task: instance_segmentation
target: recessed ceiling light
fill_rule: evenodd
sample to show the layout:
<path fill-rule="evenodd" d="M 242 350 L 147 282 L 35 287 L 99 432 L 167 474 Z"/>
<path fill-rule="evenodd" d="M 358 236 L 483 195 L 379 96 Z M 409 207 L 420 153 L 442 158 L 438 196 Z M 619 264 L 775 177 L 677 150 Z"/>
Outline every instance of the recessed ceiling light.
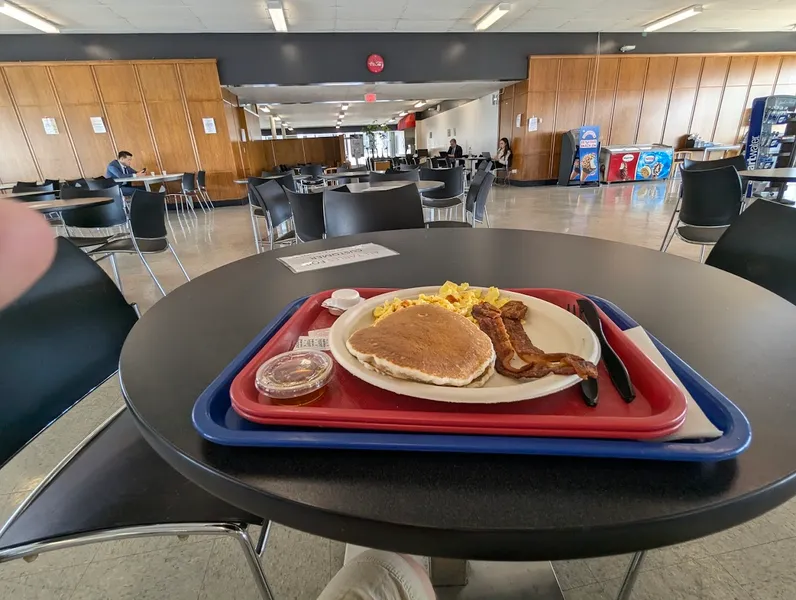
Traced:
<path fill-rule="evenodd" d="M 420 108 L 426 104 L 428 102 L 426 101 L 418 101 L 418 102 L 414 104 L 414 108 Z"/>
<path fill-rule="evenodd" d="M 403 111 L 398 114 L 399 117 L 403 117 L 407 115 L 407 111 Z"/>
<path fill-rule="evenodd" d="M 271 112 L 269 107 L 266 105 L 260 105 L 261 110 L 266 113 L 270 113 Z"/>
<path fill-rule="evenodd" d="M 283 8 L 281 2 L 278 0 L 269 0 L 267 4 L 268 11 L 275 29 L 278 32 L 287 32 L 288 30 Z"/>
<path fill-rule="evenodd" d="M 484 31 L 490 27 L 507 13 L 511 10 L 511 3 L 501 3 L 496 6 L 476 23 L 475 28 L 476 31 Z"/>
<path fill-rule="evenodd" d="M 341 109 L 343 111 L 347 111 L 349 107 L 349 105 L 347 104 L 342 104 Z"/>
<path fill-rule="evenodd" d="M 282 118 L 278 115 L 274 115 L 273 118 L 276 121 L 280 121 L 281 119 Z"/>
<path fill-rule="evenodd" d="M 60 33 L 60 29 L 53 24 L 24 9 L 18 7 L 7 2 L 0 1 L 0 14 L 4 14 L 10 17 L 40 30 L 46 33 Z"/>
<path fill-rule="evenodd" d="M 340 129 L 340 125 L 338 124 L 336 127 L 336 129 Z"/>
<path fill-rule="evenodd" d="M 685 9 L 678 11 L 658 20 L 654 21 L 643 28 L 643 32 L 651 32 L 656 31 L 678 22 L 697 15 L 703 12 L 703 5 L 694 5 Z"/>

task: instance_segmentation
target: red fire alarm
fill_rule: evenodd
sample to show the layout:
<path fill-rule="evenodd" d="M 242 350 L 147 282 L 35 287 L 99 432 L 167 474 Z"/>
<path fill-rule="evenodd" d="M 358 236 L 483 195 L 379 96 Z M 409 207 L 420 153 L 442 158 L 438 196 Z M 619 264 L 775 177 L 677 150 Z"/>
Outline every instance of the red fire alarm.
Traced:
<path fill-rule="evenodd" d="M 367 59 L 367 67 L 370 72 L 374 73 L 378 73 L 382 72 L 385 66 L 384 60 L 382 56 L 378 54 L 371 54 Z"/>
<path fill-rule="evenodd" d="M 365 102 L 376 102 L 377 97 L 375 93 L 366 93 L 364 96 Z"/>

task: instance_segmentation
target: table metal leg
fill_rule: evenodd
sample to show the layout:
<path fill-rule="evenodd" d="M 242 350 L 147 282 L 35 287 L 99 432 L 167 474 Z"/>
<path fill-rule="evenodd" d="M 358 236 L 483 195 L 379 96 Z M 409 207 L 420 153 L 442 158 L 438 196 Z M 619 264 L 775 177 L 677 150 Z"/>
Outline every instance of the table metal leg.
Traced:
<path fill-rule="evenodd" d="M 633 587 L 635 583 L 641 566 L 646 556 L 646 551 L 642 551 L 634 554 L 632 558 L 616 600 L 630 600 Z"/>

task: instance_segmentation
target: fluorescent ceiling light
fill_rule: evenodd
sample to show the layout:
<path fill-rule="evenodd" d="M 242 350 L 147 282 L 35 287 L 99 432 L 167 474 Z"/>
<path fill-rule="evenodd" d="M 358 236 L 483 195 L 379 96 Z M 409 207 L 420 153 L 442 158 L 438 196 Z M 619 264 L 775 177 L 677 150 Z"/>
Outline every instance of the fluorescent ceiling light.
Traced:
<path fill-rule="evenodd" d="M 501 3 L 496 6 L 476 23 L 475 28 L 476 31 L 483 31 L 489 28 L 503 16 L 511 10 L 511 3 Z"/>
<path fill-rule="evenodd" d="M 428 102 L 426 101 L 418 101 L 418 102 L 414 104 L 414 108 L 420 108 L 426 104 Z"/>
<path fill-rule="evenodd" d="M 0 13 L 10 17 L 40 30 L 46 33 L 61 33 L 58 27 L 28 11 L 6 2 L 0 1 Z"/>
<path fill-rule="evenodd" d="M 281 119 L 282 118 L 278 115 L 274 115 L 273 118 L 276 121 L 280 121 Z"/>
<path fill-rule="evenodd" d="M 349 107 L 349 105 L 347 104 L 342 104 L 341 106 L 341 110 L 343 111 L 347 111 Z"/>
<path fill-rule="evenodd" d="M 336 129 L 340 129 L 340 125 L 338 124 L 336 127 Z"/>
<path fill-rule="evenodd" d="M 644 27 L 643 32 L 651 32 L 656 31 L 683 20 L 695 16 L 703 11 L 703 5 L 694 5 L 687 8 L 669 15 L 663 18 L 653 22 Z"/>
<path fill-rule="evenodd" d="M 283 8 L 281 2 L 277 0 L 269 0 L 267 4 L 268 11 L 275 29 L 278 32 L 287 32 L 288 30 Z"/>
<path fill-rule="evenodd" d="M 260 105 L 261 110 L 266 113 L 270 113 L 271 112 L 269 107 L 266 105 Z"/>

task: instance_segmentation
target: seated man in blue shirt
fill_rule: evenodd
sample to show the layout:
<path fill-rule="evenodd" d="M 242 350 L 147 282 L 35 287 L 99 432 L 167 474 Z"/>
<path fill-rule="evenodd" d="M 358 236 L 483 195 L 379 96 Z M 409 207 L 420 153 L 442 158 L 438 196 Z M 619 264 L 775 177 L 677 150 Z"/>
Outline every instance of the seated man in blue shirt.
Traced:
<path fill-rule="evenodd" d="M 127 151 L 120 151 L 116 160 L 109 163 L 106 170 L 105 177 L 109 179 L 126 178 L 145 174 L 145 168 L 138 172 L 130 166 L 132 161 L 133 154 Z M 130 196 L 136 191 L 136 187 L 129 185 L 122 185 L 121 190 L 124 195 Z"/>

